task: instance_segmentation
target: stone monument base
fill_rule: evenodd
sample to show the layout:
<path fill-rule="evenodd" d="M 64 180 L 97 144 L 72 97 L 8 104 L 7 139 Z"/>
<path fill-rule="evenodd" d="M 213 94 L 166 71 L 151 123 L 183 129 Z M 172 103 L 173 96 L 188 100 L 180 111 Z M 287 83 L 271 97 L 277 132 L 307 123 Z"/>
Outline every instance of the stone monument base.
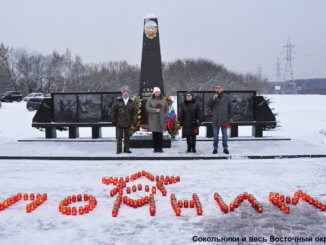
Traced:
<path fill-rule="evenodd" d="M 153 148 L 152 134 L 150 133 L 141 133 L 137 132 L 131 136 L 130 141 L 130 148 Z M 163 148 L 171 148 L 171 138 L 169 134 L 163 134 Z"/>

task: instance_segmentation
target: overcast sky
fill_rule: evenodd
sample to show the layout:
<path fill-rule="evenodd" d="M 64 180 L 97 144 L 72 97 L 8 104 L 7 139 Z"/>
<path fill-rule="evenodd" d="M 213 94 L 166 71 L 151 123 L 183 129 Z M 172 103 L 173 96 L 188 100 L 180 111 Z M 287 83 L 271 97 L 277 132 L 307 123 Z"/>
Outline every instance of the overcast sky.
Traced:
<path fill-rule="evenodd" d="M 326 0 L 160 0 L 16 0 L 0 0 L 0 42 L 15 48 L 24 48 L 44 54 L 48 54 L 55 50 L 62 53 L 69 48 L 73 55 L 80 55 L 85 62 L 97 62 L 121 60 L 126 60 L 131 63 L 140 65 L 143 25 L 144 16 L 148 13 L 153 13 L 158 17 L 159 25 L 162 61 L 170 61 L 179 58 L 207 58 L 222 64 L 231 71 L 256 73 L 260 64 L 263 75 L 275 81 L 275 64 L 278 56 L 283 58 L 282 49 L 289 37 L 295 46 L 293 67 L 295 78 L 305 78 L 326 77 Z"/>

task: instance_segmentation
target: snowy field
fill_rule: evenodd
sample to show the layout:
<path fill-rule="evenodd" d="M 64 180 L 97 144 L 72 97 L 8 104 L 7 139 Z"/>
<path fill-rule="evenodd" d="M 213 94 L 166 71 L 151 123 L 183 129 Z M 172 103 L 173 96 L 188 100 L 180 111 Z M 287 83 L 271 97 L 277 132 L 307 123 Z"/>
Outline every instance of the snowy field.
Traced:
<path fill-rule="evenodd" d="M 301 189 L 326 205 L 326 158 L 312 159 L 298 159 L 253 160 L 241 159 L 205 161 L 40 161 L 0 160 L 0 201 L 19 193 L 47 193 L 49 199 L 29 215 L 25 212 L 26 201 L 21 201 L 0 213 L 0 245 L 5 244 L 195 244 L 192 236 L 213 237 L 265 237 L 268 242 L 263 244 L 295 244 L 297 243 L 272 243 L 268 240 L 269 236 L 282 237 L 326 237 L 326 212 L 322 212 L 306 203 L 301 202 L 296 206 L 290 205 L 291 213 L 286 215 L 268 201 L 269 192 L 277 192 L 292 197 L 297 190 Z M 264 132 L 266 136 L 290 137 L 292 141 L 230 142 L 231 155 L 238 156 L 253 154 L 326 154 L 326 96 L 311 95 L 285 96 L 268 96 L 274 102 L 272 106 L 279 115 L 278 119 L 281 126 L 274 131 Z M 45 155 L 60 156 L 64 155 L 113 156 L 115 151 L 115 142 L 16 142 L 20 139 L 44 138 L 44 132 L 31 128 L 31 121 L 34 113 L 27 111 L 24 103 L 3 104 L 0 110 L 0 155 Z M 101 184 L 102 177 L 124 177 L 143 170 L 158 175 L 181 176 L 181 182 L 166 186 L 167 196 L 163 197 L 159 192 L 155 195 L 156 207 L 156 217 L 149 216 L 149 205 L 134 209 L 122 204 L 118 216 L 114 219 L 111 214 L 115 199 L 109 196 L 109 191 L 114 187 Z M 69 195 L 91 193 L 97 200 L 98 204 L 94 211 L 86 215 L 74 217 L 63 215 L 58 211 L 60 201 Z M 235 212 L 225 214 L 221 212 L 213 198 L 214 193 L 218 192 L 227 204 L 231 203 L 237 195 L 246 192 L 254 195 L 264 208 L 263 213 L 259 214 L 245 201 Z M 193 193 L 197 193 L 203 207 L 203 216 L 197 216 L 195 209 L 182 209 L 180 217 L 176 217 L 170 203 L 170 193 L 175 193 L 178 200 L 190 200 Z M 184 143 L 180 139 L 162 154 L 172 156 L 184 154 Z M 198 156 L 211 154 L 211 142 L 198 142 Z M 151 149 L 133 149 L 134 155 L 151 155 Z M 153 186 L 155 183 L 143 178 L 133 183 Z M 146 192 L 139 191 L 127 196 L 135 199 L 145 196 Z M 113 129 L 105 129 L 104 137 L 110 139 L 115 135 Z M 242 128 L 239 136 L 248 136 L 250 128 Z M 81 137 L 90 137 L 90 130 L 81 129 Z M 67 137 L 67 132 L 60 132 L 59 137 Z M 230 242 L 221 244 L 238 244 Z M 313 242 L 308 244 L 323 244 Z M 258 242 L 249 244 L 262 244 Z"/>

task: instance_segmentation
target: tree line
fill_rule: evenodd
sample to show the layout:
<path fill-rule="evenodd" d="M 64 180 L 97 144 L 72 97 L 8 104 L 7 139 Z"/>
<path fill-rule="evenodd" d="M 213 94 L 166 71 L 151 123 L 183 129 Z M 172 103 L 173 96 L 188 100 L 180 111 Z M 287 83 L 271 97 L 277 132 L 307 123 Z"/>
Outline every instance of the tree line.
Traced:
<path fill-rule="evenodd" d="M 43 55 L 36 52 L 30 52 L 25 49 L 13 49 L 0 42 L 0 93 L 10 90 L 21 91 L 24 95 L 33 92 L 42 92 L 45 94 L 53 92 L 72 92 L 85 91 L 89 92 L 104 91 L 119 91 L 122 84 L 128 85 L 135 94 L 138 94 L 140 74 L 140 67 L 137 65 L 132 65 L 125 61 L 112 61 L 101 63 L 87 63 L 83 62 L 80 56 L 73 56 L 69 50 L 62 54 L 55 51 L 48 55 Z M 228 90 L 255 90 L 259 93 L 265 93 L 269 87 L 267 79 L 250 73 L 242 74 L 229 71 L 222 65 L 206 59 L 179 59 L 174 61 L 162 63 L 163 78 L 166 94 L 175 95 L 177 90 L 212 90 L 218 82 L 223 83 Z"/>

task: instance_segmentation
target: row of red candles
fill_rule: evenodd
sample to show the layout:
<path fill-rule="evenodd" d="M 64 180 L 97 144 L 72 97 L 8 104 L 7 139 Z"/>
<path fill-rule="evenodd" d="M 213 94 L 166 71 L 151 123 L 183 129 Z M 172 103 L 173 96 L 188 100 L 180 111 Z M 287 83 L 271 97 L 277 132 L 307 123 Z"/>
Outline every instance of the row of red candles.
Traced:
<path fill-rule="evenodd" d="M 214 193 L 214 198 L 219 206 L 222 212 L 227 213 L 228 213 L 228 211 L 232 212 L 237 208 L 239 207 L 241 203 L 245 200 L 248 200 L 252 206 L 258 213 L 262 213 L 263 212 L 263 208 L 261 204 L 255 199 L 253 195 L 249 194 L 246 192 L 242 193 L 244 194 L 239 195 L 235 198 L 234 202 L 229 205 L 229 207 L 225 204 L 223 200 L 218 193 Z"/>
<path fill-rule="evenodd" d="M 97 201 L 95 197 L 91 195 L 85 194 L 84 195 L 78 194 L 79 195 L 75 195 L 69 196 L 60 202 L 59 207 L 59 211 L 63 214 L 67 215 L 71 215 L 76 216 L 77 214 L 81 215 L 86 214 L 95 209 L 96 205 L 97 205 Z M 70 204 L 78 202 L 82 202 L 80 201 L 87 201 L 90 203 L 89 204 L 84 206 L 80 206 L 77 212 L 77 208 L 75 207 L 69 207 Z"/>
<path fill-rule="evenodd" d="M 79 195 L 73 195 L 66 198 L 59 204 L 59 211 L 68 215 L 74 215 L 87 213 L 95 208 L 97 203 L 95 197 L 85 194 L 83 197 L 80 193 Z M 282 211 L 287 214 L 289 214 L 291 209 L 284 204 L 290 204 L 297 205 L 300 199 L 304 200 L 322 211 L 326 211 L 326 205 L 323 204 L 309 195 L 299 190 L 295 194 L 293 198 L 288 196 L 286 197 L 277 193 L 269 193 L 269 200 Z M 33 200 L 34 202 L 26 206 L 26 212 L 30 213 L 47 200 L 47 194 L 39 194 L 35 195 L 32 193 L 31 195 L 18 193 L 18 194 L 9 198 L 0 204 L 0 212 L 21 200 Z M 240 205 L 243 200 L 248 200 L 259 213 L 263 212 L 263 208 L 253 196 L 245 192 L 241 195 L 237 196 L 234 202 L 228 207 L 218 193 L 214 193 L 214 198 L 224 213 L 228 213 L 228 211 L 232 211 Z M 202 212 L 201 204 L 198 197 L 195 193 L 193 196 L 193 200 L 189 201 L 186 200 L 177 202 L 174 194 L 171 194 L 171 204 L 177 216 L 181 214 L 180 208 L 190 206 L 192 209 L 196 204 L 197 212 L 200 216 Z M 135 208 L 140 207 L 148 203 L 148 197 L 137 200 L 129 199 L 131 198 L 124 197 L 124 203 Z M 84 207 L 79 207 L 78 213 L 76 208 L 72 208 L 68 207 L 69 204 L 82 201 L 84 196 L 84 201 L 89 201 L 89 204 Z M 154 196 L 152 192 L 150 201 L 151 207 L 151 214 L 156 211 Z M 158 182 L 157 184 L 162 193 L 165 191 L 165 196 L 166 192 L 163 183 Z M 120 207 L 121 201 L 118 201 L 119 205 L 114 205 Z"/>
<path fill-rule="evenodd" d="M 189 208 L 187 207 L 193 208 L 196 206 L 197 211 L 197 215 L 202 215 L 203 211 L 202 210 L 202 206 L 197 194 L 195 192 L 193 195 L 193 200 L 188 201 L 188 200 L 181 201 L 180 199 L 178 202 L 177 202 L 175 194 L 172 193 L 170 197 L 171 203 L 171 205 L 177 217 L 181 215 L 181 208 Z"/>
<path fill-rule="evenodd" d="M 151 181 L 157 180 L 155 181 L 158 182 L 163 182 L 165 185 L 172 184 L 179 182 L 180 182 L 180 176 L 175 176 L 177 177 L 171 176 L 166 176 L 164 177 L 163 175 L 154 177 L 153 175 L 145 171 L 144 171 L 133 174 L 134 175 L 128 176 L 124 178 L 123 177 L 117 178 L 119 177 L 108 177 L 110 178 L 103 177 L 102 179 L 102 183 L 106 185 L 111 185 L 109 184 L 118 185 L 124 182 L 127 183 L 132 182 L 138 179 L 138 178 L 145 177 Z"/>
<path fill-rule="evenodd" d="M 126 196 L 122 197 L 122 195 L 118 195 L 113 207 L 112 212 L 112 217 L 117 217 L 119 209 L 120 209 L 121 203 L 123 200 L 123 203 L 129 206 L 134 208 L 138 208 L 143 206 L 149 203 L 150 205 L 150 215 L 153 216 L 155 215 L 156 211 L 156 207 L 155 203 L 154 196 L 153 194 L 150 194 L 150 197 L 146 196 L 142 198 L 137 200 L 131 199 Z"/>
<path fill-rule="evenodd" d="M 285 203 L 288 204 L 297 205 L 300 199 L 309 203 L 309 204 L 314 206 L 322 211 L 326 211 L 326 205 L 324 205 L 320 202 L 309 195 L 300 190 L 296 192 L 295 193 L 293 198 L 292 198 L 288 196 L 284 197 L 284 195 L 280 195 L 279 193 L 270 193 L 269 196 L 269 201 L 273 203 L 276 206 L 282 211 L 287 214 L 291 213 L 290 212 L 290 207 L 286 206 Z"/>
<path fill-rule="evenodd" d="M 25 200 L 23 201 L 29 200 L 27 199 L 34 201 L 31 203 L 26 205 L 26 211 L 27 213 L 31 213 L 33 211 L 39 206 L 47 200 L 47 195 L 46 193 L 42 194 L 38 193 L 35 197 L 35 194 L 32 193 L 29 195 L 25 193 L 26 194 L 23 194 L 19 193 L 15 195 L 0 203 L 0 211 L 2 211 L 8 208 L 14 204 L 20 201 L 21 200 Z"/>
<path fill-rule="evenodd" d="M 123 195 L 125 186 L 117 186 L 117 187 L 110 191 L 110 196 L 112 197 L 116 195 L 116 194 Z M 143 185 L 141 184 L 136 185 L 138 186 L 134 185 L 131 187 L 126 187 L 126 192 L 127 194 L 131 194 L 131 190 L 132 192 L 136 192 L 137 190 L 141 191 L 143 189 Z M 163 197 L 167 195 L 167 192 L 162 182 L 157 182 L 156 184 L 158 189 L 161 191 Z M 144 188 L 145 192 L 149 192 L 150 191 L 150 187 L 147 185 L 146 184 Z M 151 190 L 152 194 L 156 194 L 156 187 L 152 187 Z"/>
<path fill-rule="evenodd" d="M 137 190 L 141 191 L 143 189 L 141 184 L 136 185 L 138 186 L 134 185 L 131 187 L 126 187 L 126 192 L 127 194 L 131 194 L 131 192 L 136 192 Z M 117 187 L 110 191 L 110 196 L 112 197 L 116 195 L 116 194 L 123 195 L 123 188 L 121 188 Z M 150 187 L 147 185 L 146 184 L 144 188 L 145 192 L 149 192 L 150 191 Z M 151 188 L 152 194 L 156 194 L 156 187 L 153 187 Z"/>
<path fill-rule="evenodd" d="M 47 194 L 42 194 L 44 195 L 37 195 L 36 201 L 35 199 L 32 203 L 31 203 L 26 206 L 26 212 L 29 213 L 33 212 L 36 208 L 44 203 L 47 199 Z"/>

